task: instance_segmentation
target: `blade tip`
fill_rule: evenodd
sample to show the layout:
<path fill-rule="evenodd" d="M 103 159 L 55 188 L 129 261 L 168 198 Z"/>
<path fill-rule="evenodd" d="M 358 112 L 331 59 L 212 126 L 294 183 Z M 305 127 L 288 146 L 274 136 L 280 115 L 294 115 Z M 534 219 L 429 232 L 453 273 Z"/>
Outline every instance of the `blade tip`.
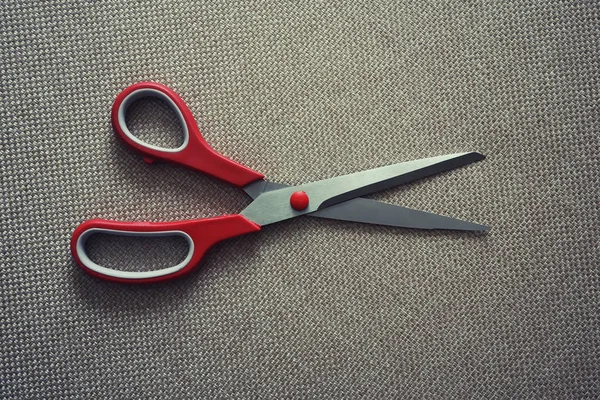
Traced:
<path fill-rule="evenodd" d="M 484 232 L 488 232 L 492 229 L 491 228 L 490 226 L 483 225 L 479 225 L 477 231 Z"/>
<path fill-rule="evenodd" d="M 465 153 L 465 155 L 472 157 L 473 161 L 481 161 L 485 159 L 486 157 L 485 155 L 479 152 L 473 151 L 471 152 Z"/>

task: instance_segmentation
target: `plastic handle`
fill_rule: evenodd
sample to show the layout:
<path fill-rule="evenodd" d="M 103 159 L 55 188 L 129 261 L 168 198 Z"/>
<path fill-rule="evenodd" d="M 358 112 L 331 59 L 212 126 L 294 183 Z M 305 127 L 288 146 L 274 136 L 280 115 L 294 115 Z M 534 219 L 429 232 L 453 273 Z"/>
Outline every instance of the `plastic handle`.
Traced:
<path fill-rule="evenodd" d="M 173 162 L 213 176 L 240 187 L 263 178 L 263 174 L 252 170 L 223 156 L 210 147 L 203 137 L 197 125 L 191 112 L 183 101 L 173 90 L 166 86 L 155 82 L 141 82 L 130 86 L 118 95 L 112 108 L 111 117 L 113 128 L 118 136 L 134 149 L 143 155 L 145 161 L 150 163 L 157 160 Z M 151 145 L 135 137 L 128 128 L 125 121 L 125 114 L 128 107 L 135 101 L 145 97 L 155 97 L 165 101 L 177 114 L 184 132 L 184 142 L 180 147 L 172 149 Z"/>
<path fill-rule="evenodd" d="M 87 221 L 77 227 L 73 234 L 71 242 L 71 251 L 78 265 L 91 275 L 110 281 L 126 283 L 152 283 L 174 279 L 191 271 L 200 261 L 211 246 L 222 240 L 247 233 L 259 231 L 261 227 L 240 214 L 212 218 L 160 223 L 142 222 L 120 222 L 97 219 Z M 88 238 L 95 233 L 103 233 L 132 236 L 165 236 L 178 235 L 182 236 L 187 240 L 189 247 L 188 254 L 182 262 L 175 266 L 151 271 L 125 271 L 103 267 L 92 261 L 88 256 L 85 250 L 85 243 Z"/>

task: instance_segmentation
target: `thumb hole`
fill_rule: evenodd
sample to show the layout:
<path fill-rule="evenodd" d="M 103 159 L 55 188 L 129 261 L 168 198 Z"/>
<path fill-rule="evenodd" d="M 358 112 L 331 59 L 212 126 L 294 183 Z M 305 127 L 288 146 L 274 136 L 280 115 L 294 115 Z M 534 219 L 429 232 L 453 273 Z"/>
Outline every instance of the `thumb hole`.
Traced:
<path fill-rule="evenodd" d="M 175 149 L 180 147 L 184 144 L 185 138 L 184 130 L 181 124 L 181 120 L 175 110 L 163 99 L 156 97 L 142 97 L 132 102 L 125 112 L 125 122 L 132 135 L 140 141 L 155 147 L 166 149 Z"/>

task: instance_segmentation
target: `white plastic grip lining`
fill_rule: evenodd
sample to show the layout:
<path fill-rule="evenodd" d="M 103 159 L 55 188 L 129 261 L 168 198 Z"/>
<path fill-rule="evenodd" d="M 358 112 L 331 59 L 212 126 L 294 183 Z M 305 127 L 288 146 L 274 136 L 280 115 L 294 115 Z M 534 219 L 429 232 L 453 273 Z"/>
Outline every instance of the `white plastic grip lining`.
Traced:
<path fill-rule="evenodd" d="M 180 109 L 168 95 L 158 90 L 154 89 L 145 88 L 143 89 L 138 89 L 127 95 L 120 105 L 118 111 L 117 117 L 119 126 L 125 135 L 134 142 L 142 146 L 153 150 L 171 153 L 175 153 L 183 150 L 189 144 L 189 133 L 187 125 Z M 184 141 L 178 148 L 166 148 L 150 144 L 141 140 L 132 134 L 126 124 L 125 117 L 125 113 L 132 103 L 141 98 L 145 98 L 146 97 L 153 97 L 158 98 L 166 102 L 176 114 L 178 118 L 184 134 Z"/>
<path fill-rule="evenodd" d="M 155 278 L 170 275 L 179 271 L 185 267 L 190 261 L 194 252 L 194 244 L 192 238 L 186 233 L 182 231 L 139 232 L 116 230 L 101 228 L 90 228 L 82 233 L 77 240 L 76 247 L 76 252 L 79 259 L 85 268 L 105 276 L 123 279 L 133 280 Z M 90 259 L 85 250 L 85 244 L 88 238 L 97 233 L 104 233 L 114 235 L 145 237 L 181 236 L 187 241 L 189 248 L 188 254 L 183 261 L 174 266 L 152 271 L 127 271 L 117 270 L 101 266 Z"/>

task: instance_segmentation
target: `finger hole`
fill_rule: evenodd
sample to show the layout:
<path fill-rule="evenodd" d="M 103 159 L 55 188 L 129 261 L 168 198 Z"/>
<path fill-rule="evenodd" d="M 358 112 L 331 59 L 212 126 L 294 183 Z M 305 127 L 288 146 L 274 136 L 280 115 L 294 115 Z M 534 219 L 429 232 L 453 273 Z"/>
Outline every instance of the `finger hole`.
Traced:
<path fill-rule="evenodd" d="M 104 233 L 97 233 L 88 238 L 85 245 L 87 256 L 95 263 L 110 268 L 125 271 L 148 271 L 170 267 L 181 263 L 185 258 L 189 250 L 187 241 L 182 236 L 176 235 L 158 237 L 154 236 L 126 236 Z"/>
<path fill-rule="evenodd" d="M 179 231 L 157 232 L 133 232 L 112 230 L 108 229 L 92 228 L 83 233 L 77 240 L 77 254 L 83 266 L 102 275 L 130 280 L 160 277 L 174 273 L 185 267 L 190 261 L 193 255 L 194 247 L 192 240 L 186 233 Z"/>

